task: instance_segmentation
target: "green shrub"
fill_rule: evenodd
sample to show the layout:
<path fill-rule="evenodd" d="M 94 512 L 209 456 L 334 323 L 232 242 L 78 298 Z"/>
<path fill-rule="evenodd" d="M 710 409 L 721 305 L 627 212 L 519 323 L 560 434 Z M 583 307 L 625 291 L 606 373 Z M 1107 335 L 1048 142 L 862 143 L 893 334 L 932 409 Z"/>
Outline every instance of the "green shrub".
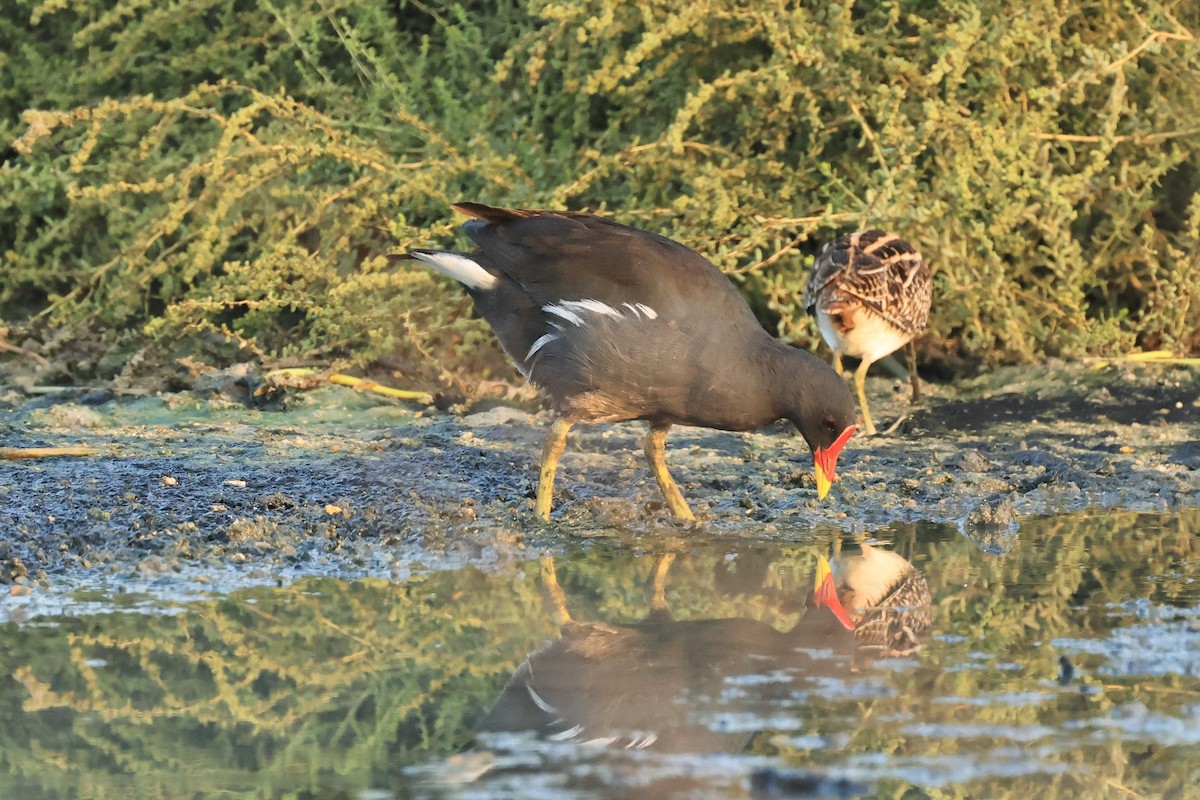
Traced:
<path fill-rule="evenodd" d="M 1200 351 L 1200 202 L 1197 198 L 1200 52 L 1200 8 L 1166 2 L 1062 4 L 871 2 L 786 8 L 758 1 L 425 3 L 335 0 L 316 5 L 187 0 L 161 5 L 125 0 L 102 12 L 64 0 L 16 0 L 0 31 L 10 45 L 0 64 L 0 148 L 8 149 L 0 176 L 0 306 L 8 317 L 42 311 L 41 324 L 90 331 L 123 346 L 221 329 L 276 355 L 364 360 L 395 353 L 445 379 L 505 374 L 494 344 L 458 289 L 384 255 L 418 244 L 453 244 L 452 200 L 593 209 L 682 240 L 705 253 L 740 283 L 766 322 L 799 346 L 817 341 L 799 300 L 811 257 L 824 241 L 860 225 L 890 228 L 915 242 L 932 263 L 937 289 L 926 350 L 984 362 L 1037 360 L 1044 354 L 1106 354 L 1139 347 Z"/>

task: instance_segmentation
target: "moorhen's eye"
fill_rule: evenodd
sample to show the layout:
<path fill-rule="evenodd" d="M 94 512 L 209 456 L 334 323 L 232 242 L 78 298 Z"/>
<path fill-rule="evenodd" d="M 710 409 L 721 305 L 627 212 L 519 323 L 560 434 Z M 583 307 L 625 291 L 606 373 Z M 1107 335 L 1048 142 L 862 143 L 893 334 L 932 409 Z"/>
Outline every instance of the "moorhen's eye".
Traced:
<path fill-rule="evenodd" d="M 838 432 L 836 424 L 832 418 L 828 417 L 823 420 L 823 425 L 826 430 L 832 434 L 837 434 Z"/>

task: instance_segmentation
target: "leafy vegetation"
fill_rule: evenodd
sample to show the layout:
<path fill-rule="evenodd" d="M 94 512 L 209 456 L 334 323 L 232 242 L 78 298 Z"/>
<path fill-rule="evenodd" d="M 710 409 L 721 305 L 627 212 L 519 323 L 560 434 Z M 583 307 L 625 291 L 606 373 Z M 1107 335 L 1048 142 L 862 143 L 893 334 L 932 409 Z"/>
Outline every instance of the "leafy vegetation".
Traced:
<path fill-rule="evenodd" d="M 47 352 L 95 339 L 106 354 L 75 363 L 76 377 L 108 376 L 145 342 L 193 342 L 215 332 L 268 355 L 359 361 L 391 354 L 432 380 L 459 381 L 511 374 L 460 291 L 384 255 L 410 246 L 453 243 L 452 200 L 593 209 L 679 239 L 703 251 L 738 281 L 766 322 L 799 346 L 814 346 L 816 332 L 798 304 L 810 258 L 825 240 L 864 224 L 893 229 L 915 242 L 934 265 L 935 303 L 926 351 L 978 361 L 1035 361 L 1045 354 L 1106 354 L 1141 347 L 1200 352 L 1200 93 L 1200 6 L 1177 0 L 1006 3 L 878 0 L 841 4 L 512 0 L 287 3 L 185 0 L 165 4 L 14 0 L 0 24 L 0 159 L 0 309 Z"/>

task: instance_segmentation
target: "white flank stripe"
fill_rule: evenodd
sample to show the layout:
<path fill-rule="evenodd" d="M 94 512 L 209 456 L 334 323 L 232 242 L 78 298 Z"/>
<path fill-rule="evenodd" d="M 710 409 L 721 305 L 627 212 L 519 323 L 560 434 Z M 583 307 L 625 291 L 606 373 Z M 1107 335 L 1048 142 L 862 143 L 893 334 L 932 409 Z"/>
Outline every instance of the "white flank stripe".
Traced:
<path fill-rule="evenodd" d="M 576 313 L 565 307 L 565 305 L 548 304 L 543 306 L 543 311 L 558 316 L 567 321 L 572 323 L 577 326 L 582 326 L 582 318 Z"/>
<path fill-rule="evenodd" d="M 576 301 L 563 301 L 560 305 L 573 312 L 587 311 L 606 316 L 617 318 L 623 316 L 618 310 L 600 301 L 592 299 L 585 299 Z"/>
<path fill-rule="evenodd" d="M 553 304 L 544 305 L 543 310 L 577 326 L 582 326 L 584 322 L 584 314 L 589 313 L 616 319 L 657 319 L 658 315 L 654 309 L 644 303 L 622 303 L 623 310 L 594 299 L 585 299 L 581 300 L 566 300 Z"/>
<path fill-rule="evenodd" d="M 532 700 L 540 709 L 546 713 L 551 714 L 557 713 L 558 709 L 546 701 L 535 691 L 531 685 L 526 684 L 526 688 Z"/>
<path fill-rule="evenodd" d="M 635 749 L 643 749 L 653 744 L 657 741 L 658 737 L 657 733 L 649 733 L 635 745 Z"/>
<path fill-rule="evenodd" d="M 548 333 L 543 335 L 535 341 L 529 350 L 525 358 L 525 362 L 529 362 L 538 351 L 544 346 L 558 338 L 558 334 L 552 333 Z"/>
<path fill-rule="evenodd" d="M 443 251 L 411 251 L 413 256 L 438 271 L 474 290 L 488 289 L 496 285 L 497 279 L 476 262 L 469 258 L 460 254 Z"/>
<path fill-rule="evenodd" d="M 553 741 L 567 741 L 579 735 L 583 730 L 582 725 L 577 724 L 571 728 L 558 733 L 550 735 L 548 738 Z"/>
<path fill-rule="evenodd" d="M 581 746 L 588 747 L 599 747 L 611 745 L 618 740 L 619 736 L 608 736 L 587 740 L 580 743 Z"/>

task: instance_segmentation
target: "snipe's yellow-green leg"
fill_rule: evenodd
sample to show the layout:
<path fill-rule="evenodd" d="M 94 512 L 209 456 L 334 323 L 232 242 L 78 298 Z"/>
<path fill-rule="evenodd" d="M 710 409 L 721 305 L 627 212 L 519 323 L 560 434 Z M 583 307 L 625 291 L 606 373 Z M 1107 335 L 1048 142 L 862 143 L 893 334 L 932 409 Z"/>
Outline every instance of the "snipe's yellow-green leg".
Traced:
<path fill-rule="evenodd" d="M 870 363 L 863 359 L 860 363 L 854 374 L 854 382 L 864 420 L 865 433 L 868 435 L 873 435 L 877 432 L 871 416 L 865 393 L 865 381 Z"/>
<path fill-rule="evenodd" d="M 645 439 L 644 451 L 652 472 L 672 514 L 678 518 L 691 521 L 695 518 L 674 480 L 671 476 L 666 465 L 664 443 L 670 424 L 652 425 Z"/>
<path fill-rule="evenodd" d="M 865 381 L 870 363 L 863 360 L 854 373 L 854 383 L 864 421 L 864 433 L 868 435 L 874 435 L 876 431 L 866 398 L 865 391 Z M 842 358 L 840 351 L 833 350 L 832 367 L 839 375 L 845 375 Z"/>

